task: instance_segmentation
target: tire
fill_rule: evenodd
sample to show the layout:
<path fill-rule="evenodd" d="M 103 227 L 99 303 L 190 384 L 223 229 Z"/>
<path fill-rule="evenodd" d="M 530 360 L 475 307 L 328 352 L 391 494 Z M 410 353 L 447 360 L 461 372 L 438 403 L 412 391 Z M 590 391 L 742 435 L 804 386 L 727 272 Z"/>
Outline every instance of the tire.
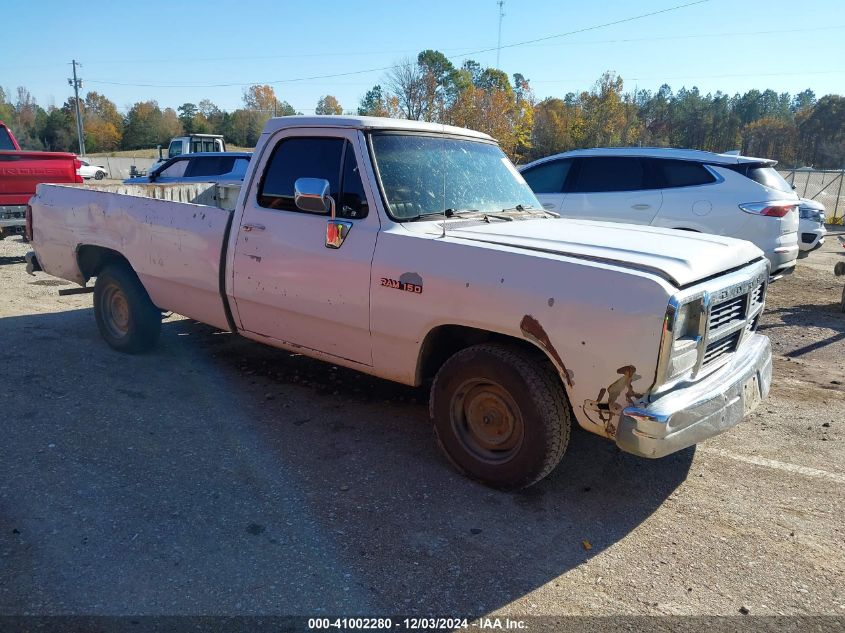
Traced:
<path fill-rule="evenodd" d="M 101 335 L 112 348 L 118 351 L 132 354 L 145 352 L 153 348 L 159 338 L 161 327 L 161 314 L 157 307 L 153 304 L 134 271 L 127 264 L 121 263 L 108 264 L 98 273 L 94 290 L 94 306 L 96 322 Z"/>
<path fill-rule="evenodd" d="M 101 171 L 97 171 L 94 176 L 95 180 L 102 180 L 105 176 L 105 172 Z"/>
<path fill-rule="evenodd" d="M 528 487 L 548 475 L 560 461 L 568 445 L 571 426 L 570 406 L 562 382 L 548 361 L 538 353 L 503 344 L 480 344 L 462 350 L 447 360 L 438 372 L 432 385 L 430 399 L 430 412 L 437 442 L 452 464 L 464 474 L 487 485 L 502 489 L 514 489 Z"/>

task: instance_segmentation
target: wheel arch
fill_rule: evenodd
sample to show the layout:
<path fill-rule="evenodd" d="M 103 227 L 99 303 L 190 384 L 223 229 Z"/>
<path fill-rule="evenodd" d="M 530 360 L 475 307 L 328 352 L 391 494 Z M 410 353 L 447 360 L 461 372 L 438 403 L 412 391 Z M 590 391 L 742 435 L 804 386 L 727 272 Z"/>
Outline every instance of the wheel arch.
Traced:
<path fill-rule="evenodd" d="M 419 348 L 415 378 L 415 384 L 419 385 L 430 381 L 449 358 L 460 351 L 473 345 L 495 342 L 511 345 L 530 352 L 551 365 L 559 376 L 561 371 L 549 351 L 533 341 L 503 333 L 455 324 L 441 324 L 428 331 Z M 566 381 L 561 380 L 564 387 L 568 392 Z"/>
<path fill-rule="evenodd" d="M 96 276 L 105 265 L 119 262 L 124 263 L 131 269 L 133 268 L 124 255 L 119 252 L 109 248 L 95 245 L 78 245 L 76 253 L 77 265 L 86 282 L 91 278 Z"/>

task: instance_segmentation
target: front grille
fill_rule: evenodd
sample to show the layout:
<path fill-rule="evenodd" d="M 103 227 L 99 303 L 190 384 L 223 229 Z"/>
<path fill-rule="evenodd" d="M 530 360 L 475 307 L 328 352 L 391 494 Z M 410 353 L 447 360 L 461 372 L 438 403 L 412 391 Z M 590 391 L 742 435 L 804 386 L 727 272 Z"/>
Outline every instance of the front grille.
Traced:
<path fill-rule="evenodd" d="M 738 331 L 728 336 L 709 343 L 705 351 L 703 364 L 705 366 L 735 351 L 739 344 L 741 331 Z"/>
<path fill-rule="evenodd" d="M 754 290 L 751 295 L 751 304 L 752 308 L 758 304 L 762 303 L 763 299 L 764 291 L 764 283 L 760 283 Z"/>
<path fill-rule="evenodd" d="M 813 242 L 816 238 L 816 234 L 812 233 L 802 233 L 802 242 L 808 244 Z"/>
<path fill-rule="evenodd" d="M 713 307 L 711 311 L 709 330 L 715 331 L 728 324 L 737 320 L 744 319 L 745 313 L 745 296 L 740 296 Z"/>
<path fill-rule="evenodd" d="M 738 349 L 744 335 L 752 333 L 756 330 L 764 301 L 766 287 L 766 283 L 762 282 L 746 293 L 723 301 L 714 305 L 710 310 L 707 328 L 707 342 L 702 361 L 702 367 L 706 367 L 724 358 Z"/>

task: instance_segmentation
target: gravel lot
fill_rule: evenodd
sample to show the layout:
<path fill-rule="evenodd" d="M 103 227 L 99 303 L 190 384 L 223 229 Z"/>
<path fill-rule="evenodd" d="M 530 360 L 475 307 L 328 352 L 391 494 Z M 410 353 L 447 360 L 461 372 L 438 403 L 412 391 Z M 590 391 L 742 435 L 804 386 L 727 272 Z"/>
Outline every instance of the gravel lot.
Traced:
<path fill-rule="evenodd" d="M 832 276 L 833 263 L 845 255 L 835 238 L 800 264 L 795 274 L 772 285 L 762 329 L 772 338 L 776 357 L 773 391 L 768 400 L 739 427 L 698 447 L 654 462 L 636 458 L 585 432 L 575 432 L 567 457 L 551 477 L 524 493 L 493 492 L 454 473 L 435 448 L 424 404 L 427 394 L 274 350 L 178 317 L 166 319 L 160 346 L 151 354 L 131 358 L 111 351 L 97 334 L 89 295 L 58 297 L 59 279 L 26 276 L 22 256 L 29 249 L 16 238 L 0 242 L 0 358 L 6 390 L 3 399 L 3 440 L 0 444 L 0 614 L 329 614 L 462 616 L 595 614 L 768 615 L 845 614 L 845 315 L 837 311 L 843 283 Z"/>

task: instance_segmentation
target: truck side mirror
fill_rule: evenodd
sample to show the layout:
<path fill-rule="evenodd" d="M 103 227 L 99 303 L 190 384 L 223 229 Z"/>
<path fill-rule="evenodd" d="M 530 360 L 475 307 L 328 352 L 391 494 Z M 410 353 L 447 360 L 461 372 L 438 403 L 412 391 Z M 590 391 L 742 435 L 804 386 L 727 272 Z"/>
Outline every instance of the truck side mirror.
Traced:
<path fill-rule="evenodd" d="M 296 207 L 306 212 L 317 213 L 323 213 L 330 211 L 333 218 L 334 215 L 334 202 L 329 194 L 330 186 L 328 180 L 316 178 L 298 178 L 294 184 L 294 200 Z"/>
<path fill-rule="evenodd" d="M 298 178 L 294 184 L 294 200 L 296 207 L 306 212 L 319 213 L 330 212 L 330 218 L 327 223 L 325 246 L 331 249 L 337 249 L 341 247 L 352 226 L 352 222 L 336 219 L 335 202 L 329 194 L 330 184 L 326 179 L 308 178 Z"/>
<path fill-rule="evenodd" d="M 162 145 L 158 144 L 160 145 L 157 145 L 159 159 L 160 161 L 163 160 L 162 147 Z"/>

